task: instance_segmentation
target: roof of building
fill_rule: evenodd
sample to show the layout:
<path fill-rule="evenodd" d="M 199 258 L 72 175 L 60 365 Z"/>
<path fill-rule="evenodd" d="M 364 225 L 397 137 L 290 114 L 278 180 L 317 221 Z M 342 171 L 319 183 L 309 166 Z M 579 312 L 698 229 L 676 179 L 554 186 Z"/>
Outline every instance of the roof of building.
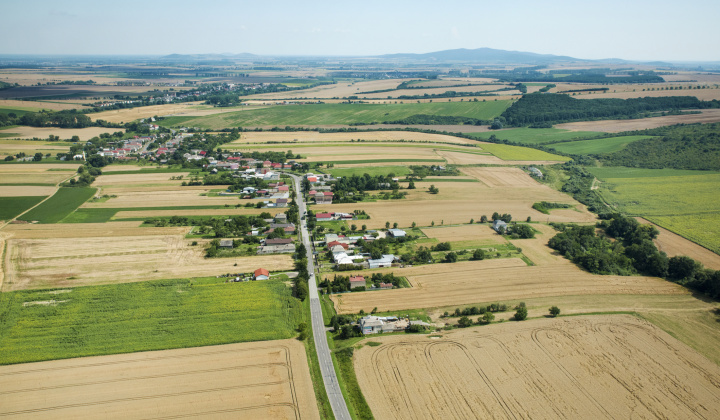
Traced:
<path fill-rule="evenodd" d="M 316 218 L 331 218 L 333 217 L 333 213 L 318 213 L 314 216 L 316 216 Z"/>
<path fill-rule="evenodd" d="M 371 259 L 367 262 L 372 263 L 392 263 L 396 257 L 392 254 L 384 254 L 386 255 L 382 255 L 382 257 L 378 259 Z"/>
<path fill-rule="evenodd" d="M 276 238 L 272 239 L 266 239 L 265 241 L 266 245 L 283 245 L 292 243 L 292 239 L 288 238 Z"/>
<path fill-rule="evenodd" d="M 262 275 L 270 277 L 269 276 L 269 271 L 265 269 L 261 268 L 260 268 L 254 271 L 254 277 L 257 277 Z"/>
<path fill-rule="evenodd" d="M 219 241 L 219 245 L 222 247 L 232 247 L 233 245 L 233 240 L 231 239 L 223 239 Z"/>

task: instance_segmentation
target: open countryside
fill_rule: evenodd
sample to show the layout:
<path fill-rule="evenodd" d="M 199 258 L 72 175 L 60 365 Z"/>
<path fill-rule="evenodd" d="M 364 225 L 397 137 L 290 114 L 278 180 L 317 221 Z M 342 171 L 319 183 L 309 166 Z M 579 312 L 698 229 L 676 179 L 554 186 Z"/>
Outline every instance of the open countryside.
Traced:
<path fill-rule="evenodd" d="M 281 15 L 263 4 L 209 4 L 191 11 L 148 3 L 134 20 L 101 4 L 90 13 L 71 0 L 55 4 L 62 14 L 19 3 L 9 9 L 0 33 L 10 40 L 0 52 L 0 415 L 9 418 L 285 419 L 528 418 L 720 418 L 720 106 L 720 72 L 712 30 L 718 7 L 689 0 L 680 19 L 675 9 L 624 7 L 624 16 L 636 24 L 613 26 L 617 39 L 596 27 L 589 6 L 525 5 L 522 14 L 502 4 L 463 3 L 459 8 L 410 9 L 399 6 L 322 8 L 284 3 Z M 456 48 L 487 33 L 502 33 L 509 50 Z M 102 34 L 102 55 L 67 35 L 81 17 L 87 34 Z M 540 26 L 554 19 L 573 44 Z M 345 23 L 349 15 L 367 31 L 361 38 Z M 456 49 L 424 52 L 427 42 Z M 28 29 L 27 18 L 36 22 L 32 36 L 16 37 Z M 193 43 L 229 53 L 206 54 Z M 630 51 L 641 35 L 646 49 Z M 671 34 L 662 23 L 675 22 Z"/>

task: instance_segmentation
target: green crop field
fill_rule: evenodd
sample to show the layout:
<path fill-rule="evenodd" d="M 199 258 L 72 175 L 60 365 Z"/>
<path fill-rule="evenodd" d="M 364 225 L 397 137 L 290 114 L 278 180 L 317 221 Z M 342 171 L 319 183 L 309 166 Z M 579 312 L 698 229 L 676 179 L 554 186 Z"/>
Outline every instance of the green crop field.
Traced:
<path fill-rule="evenodd" d="M 596 132 L 581 132 L 550 128 L 545 129 L 519 128 L 509 129 L 496 131 L 476 133 L 467 133 L 467 135 L 481 140 L 485 140 L 489 139 L 491 135 L 495 135 L 497 139 L 521 143 L 531 145 L 536 145 L 576 139 L 581 139 L 600 136 L 604 133 Z"/>
<path fill-rule="evenodd" d="M 613 137 L 600 139 L 566 142 L 547 145 L 560 152 L 571 154 L 594 154 L 611 153 L 619 151 L 626 147 L 630 143 L 639 140 L 653 138 L 652 136 L 624 136 L 620 137 Z"/>
<path fill-rule="evenodd" d="M 692 240 L 720 254 L 720 199 L 718 195 L 718 185 L 720 185 L 720 173 L 699 171 L 664 169 L 660 170 L 608 167 L 587 169 L 601 181 L 599 192 L 608 203 L 616 206 L 620 211 L 631 215 L 642 216 L 682 236 Z"/>
<path fill-rule="evenodd" d="M 96 188 L 84 188 L 62 187 L 49 199 L 37 207 L 21 217 L 22 220 L 31 221 L 37 221 L 41 223 L 57 223 L 74 211 L 82 204 L 93 196 L 96 192 Z"/>
<path fill-rule="evenodd" d="M 8 220 L 13 218 L 40 202 L 47 197 L 43 196 L 28 196 L 24 197 L 0 197 L 0 220 Z"/>
<path fill-rule="evenodd" d="M 225 279 L 211 278 L 152 281 L 124 284 L 80 287 L 63 290 L 37 290 L 0 293 L 0 364 L 11 364 L 76 357 L 202 346 L 241 342 L 291 338 L 302 317 L 301 303 L 291 296 L 291 289 L 281 280 L 239 283 L 225 283 Z"/>
<path fill-rule="evenodd" d="M 530 148 L 524 147 L 489 143 L 481 145 L 482 149 L 503 160 L 527 160 L 550 161 L 557 161 L 562 162 L 570 160 L 570 158 Z"/>
<path fill-rule="evenodd" d="M 353 168 L 341 168 L 335 169 L 335 168 L 327 170 L 333 177 L 346 177 L 354 175 L 362 176 L 363 174 L 367 173 L 372 176 L 393 174 L 398 177 L 402 177 L 412 172 L 410 170 L 407 166 L 379 166 L 377 167 Z"/>
<path fill-rule="evenodd" d="M 161 120 L 158 124 L 168 127 L 180 125 L 210 129 L 218 129 L 242 126 L 285 126 L 318 125 L 385 122 L 398 120 L 419 114 L 427 114 L 441 116 L 455 116 L 489 120 L 498 116 L 510 105 L 510 101 L 493 101 L 489 102 L 450 102 L 387 104 L 329 104 L 276 106 L 197 117 L 169 117 Z"/>

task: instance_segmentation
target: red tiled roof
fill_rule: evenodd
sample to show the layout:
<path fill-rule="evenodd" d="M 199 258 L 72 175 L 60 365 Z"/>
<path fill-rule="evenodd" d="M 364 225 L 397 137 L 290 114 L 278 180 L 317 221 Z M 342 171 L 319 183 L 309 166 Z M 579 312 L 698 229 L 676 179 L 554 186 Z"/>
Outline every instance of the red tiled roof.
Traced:
<path fill-rule="evenodd" d="M 261 268 L 258 269 L 254 271 L 254 277 L 257 277 L 262 275 L 269 276 L 269 271 L 265 269 Z"/>
<path fill-rule="evenodd" d="M 318 213 L 314 216 L 316 216 L 316 218 L 332 218 L 333 214 L 331 213 Z"/>

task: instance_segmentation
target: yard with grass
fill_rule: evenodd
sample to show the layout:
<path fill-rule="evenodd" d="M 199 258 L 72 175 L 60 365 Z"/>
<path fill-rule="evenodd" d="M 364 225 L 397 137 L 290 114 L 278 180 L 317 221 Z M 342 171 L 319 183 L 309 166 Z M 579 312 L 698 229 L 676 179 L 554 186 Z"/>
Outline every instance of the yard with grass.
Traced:
<path fill-rule="evenodd" d="M 291 296 L 291 290 L 284 282 L 276 280 L 236 283 L 226 283 L 226 278 L 203 278 L 151 281 L 126 284 L 8 292 L 0 295 L 0 364 L 9 364 L 76 357 L 202 346 L 241 342 L 292 338 L 302 318 L 301 303 Z"/>

